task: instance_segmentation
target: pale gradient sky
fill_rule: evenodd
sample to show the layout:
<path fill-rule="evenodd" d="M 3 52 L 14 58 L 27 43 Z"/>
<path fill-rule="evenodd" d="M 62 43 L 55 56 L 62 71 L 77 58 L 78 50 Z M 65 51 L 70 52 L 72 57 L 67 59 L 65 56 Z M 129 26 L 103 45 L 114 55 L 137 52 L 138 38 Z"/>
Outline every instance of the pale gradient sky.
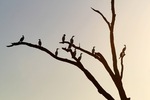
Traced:
<path fill-rule="evenodd" d="M 61 62 L 54 59 L 45 53 L 35 49 L 24 46 L 19 46 L 11 48 L 6 48 L 6 45 L 19 40 L 22 35 L 25 35 L 25 41 L 33 43 L 37 43 L 39 38 L 42 40 L 43 46 L 54 52 L 57 47 L 62 47 L 59 43 L 63 34 L 67 34 L 66 39 L 69 40 L 72 35 L 75 35 L 75 44 L 81 44 L 82 47 L 90 51 L 95 44 L 96 48 L 96 51 L 100 51 L 108 60 L 111 65 L 111 61 L 109 43 L 109 36 L 108 29 L 102 18 L 96 13 L 91 10 L 90 7 L 101 10 L 107 18 L 110 19 L 110 0 L 39 0 L 0 0 L 0 71 L 0 100 L 105 100 L 105 98 L 97 92 L 96 88 L 91 83 L 79 69 L 72 65 Z M 118 56 L 125 43 L 127 46 L 126 55 L 124 59 L 125 67 L 123 81 L 127 96 L 130 96 L 134 100 L 150 100 L 150 77 L 150 62 L 149 64 L 150 56 L 150 27 L 150 0 L 122 0 L 118 1 L 116 0 L 116 10 L 117 16 L 115 30 L 115 41 Z M 119 99 L 117 91 L 108 75 L 101 64 L 83 53 L 83 57 L 82 61 L 98 80 L 112 96 Z M 68 54 L 61 50 L 60 49 L 58 56 L 64 56 L 68 57 Z"/>

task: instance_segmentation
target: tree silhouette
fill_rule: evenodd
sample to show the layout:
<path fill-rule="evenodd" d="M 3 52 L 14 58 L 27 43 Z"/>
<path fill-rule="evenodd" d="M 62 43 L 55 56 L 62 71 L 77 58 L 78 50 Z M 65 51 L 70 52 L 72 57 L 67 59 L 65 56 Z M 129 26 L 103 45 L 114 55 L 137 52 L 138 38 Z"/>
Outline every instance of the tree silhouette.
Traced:
<path fill-rule="evenodd" d="M 66 37 L 65 33 L 62 38 L 62 41 L 58 43 L 65 44 L 69 45 L 67 46 L 69 47 L 62 47 L 62 51 L 63 50 L 66 52 L 70 53 L 70 54 L 72 58 L 64 58 L 59 56 L 58 47 L 55 52 L 55 53 L 52 52 L 46 48 L 41 45 L 41 40 L 39 40 L 38 44 L 34 44 L 26 42 L 23 42 L 24 38 L 24 36 L 21 38 L 19 42 L 14 42 L 7 46 L 7 47 L 11 47 L 15 46 L 24 45 L 34 48 L 38 49 L 45 52 L 51 56 L 52 57 L 60 61 L 72 64 L 73 65 L 80 69 L 93 84 L 97 89 L 100 94 L 104 96 L 107 100 L 115 100 L 115 98 L 104 89 L 101 85 L 95 78 L 85 67 L 82 63 L 81 61 L 82 57 L 82 54 L 86 54 L 89 55 L 97 60 L 102 63 L 104 67 L 110 76 L 115 85 L 117 89 L 121 100 L 130 100 L 130 98 L 128 98 L 126 94 L 123 86 L 123 82 L 122 81 L 124 68 L 123 59 L 125 55 L 126 45 L 125 46 L 122 50 L 120 54 L 121 66 L 121 71 L 119 71 L 117 61 L 117 57 L 115 45 L 114 40 L 114 29 L 116 17 L 115 8 L 115 0 L 111 0 L 111 12 L 112 16 L 111 17 L 111 21 L 108 21 L 108 20 L 100 11 L 95 9 L 91 7 L 92 10 L 97 13 L 101 16 L 108 26 L 108 27 L 110 34 L 110 39 L 111 53 L 113 65 L 110 65 L 108 63 L 104 56 L 99 52 L 95 52 L 95 45 L 92 50 L 93 51 L 89 51 L 74 44 L 73 35 L 72 37 L 70 40 L 70 41 L 65 40 L 65 35 Z M 76 55 L 77 50 L 81 52 L 82 52 L 78 58 Z M 112 66 L 113 69 L 111 69 L 111 66 Z"/>

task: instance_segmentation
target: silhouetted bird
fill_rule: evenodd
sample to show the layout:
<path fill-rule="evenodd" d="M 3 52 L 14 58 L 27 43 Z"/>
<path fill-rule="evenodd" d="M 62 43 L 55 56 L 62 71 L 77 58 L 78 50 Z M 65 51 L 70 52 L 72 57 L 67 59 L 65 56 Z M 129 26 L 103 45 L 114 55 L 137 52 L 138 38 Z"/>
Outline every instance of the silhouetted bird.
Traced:
<path fill-rule="evenodd" d="M 55 52 L 56 57 L 58 54 L 58 49 L 60 48 L 57 48 Z"/>
<path fill-rule="evenodd" d="M 123 52 L 125 52 L 126 48 L 126 45 L 124 45 L 124 47 L 122 51 Z"/>
<path fill-rule="evenodd" d="M 42 44 L 41 39 L 39 39 L 38 44 L 40 47 Z"/>
<path fill-rule="evenodd" d="M 72 45 L 74 41 L 73 38 L 75 36 L 72 36 L 71 40 L 70 38 L 70 42 Z"/>
<path fill-rule="evenodd" d="M 65 39 L 65 35 L 66 37 L 65 33 L 62 38 L 62 42 L 64 43 Z"/>
<path fill-rule="evenodd" d="M 82 57 L 82 52 L 78 58 L 79 62 L 80 61 Z"/>
<path fill-rule="evenodd" d="M 120 52 L 120 56 L 119 59 L 124 57 L 125 55 L 126 45 L 124 45 L 124 49 L 123 47 L 121 54 Z"/>
<path fill-rule="evenodd" d="M 95 52 L 95 46 L 93 46 L 92 53 L 93 55 Z"/>
<path fill-rule="evenodd" d="M 75 57 L 76 55 L 76 50 L 75 48 L 73 54 L 72 52 L 72 57 Z"/>
<path fill-rule="evenodd" d="M 21 37 L 19 42 L 23 42 L 24 38 L 24 35 L 21 36 L 23 37 Z"/>

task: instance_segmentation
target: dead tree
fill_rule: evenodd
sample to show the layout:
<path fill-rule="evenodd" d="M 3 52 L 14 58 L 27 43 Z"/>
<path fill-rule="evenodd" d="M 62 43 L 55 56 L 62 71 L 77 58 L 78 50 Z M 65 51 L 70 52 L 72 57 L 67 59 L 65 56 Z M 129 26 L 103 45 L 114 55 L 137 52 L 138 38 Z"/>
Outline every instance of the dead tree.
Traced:
<path fill-rule="evenodd" d="M 116 16 L 115 9 L 115 0 L 111 0 L 111 12 L 112 16 L 111 21 L 108 21 L 108 20 L 100 11 L 93 8 L 91 8 L 93 11 L 97 13 L 101 16 L 108 26 L 108 27 L 110 34 L 110 38 L 111 54 L 113 65 L 111 65 L 109 65 L 107 61 L 103 55 L 99 52 L 95 52 L 95 50 L 93 50 L 94 52 L 89 51 L 74 44 L 73 39 L 74 35 L 70 40 L 70 41 L 65 40 L 65 37 L 63 36 L 62 42 L 59 43 L 64 44 L 68 44 L 68 47 L 62 47 L 65 53 L 66 52 L 71 53 L 69 54 L 73 57 L 69 59 L 67 58 L 59 57 L 58 53 L 58 49 L 57 48 L 55 53 L 54 53 L 49 50 L 41 45 L 37 44 L 27 43 L 29 42 L 23 42 L 24 38 L 23 36 L 23 40 L 18 42 L 14 42 L 10 45 L 6 46 L 8 47 L 12 47 L 14 46 L 25 45 L 34 48 L 38 49 L 45 52 L 51 56 L 52 57 L 60 61 L 72 64 L 73 65 L 80 69 L 85 75 L 93 84 L 97 89 L 100 94 L 104 96 L 107 100 L 115 100 L 115 98 L 104 89 L 101 85 L 95 78 L 85 67 L 81 62 L 82 56 L 83 53 L 89 55 L 97 60 L 102 63 L 104 67 L 110 76 L 115 85 L 117 89 L 121 100 L 131 100 L 127 96 L 124 89 L 122 80 L 123 76 L 124 67 L 123 63 L 123 59 L 125 55 L 125 50 L 122 50 L 120 58 L 121 62 L 121 71 L 119 71 L 117 61 L 118 61 L 117 58 L 116 50 L 114 40 L 114 29 Z M 77 50 L 81 52 L 82 52 L 78 58 L 76 55 Z M 112 69 L 111 70 L 111 66 L 114 68 Z M 41 41 L 40 42 L 41 44 Z"/>

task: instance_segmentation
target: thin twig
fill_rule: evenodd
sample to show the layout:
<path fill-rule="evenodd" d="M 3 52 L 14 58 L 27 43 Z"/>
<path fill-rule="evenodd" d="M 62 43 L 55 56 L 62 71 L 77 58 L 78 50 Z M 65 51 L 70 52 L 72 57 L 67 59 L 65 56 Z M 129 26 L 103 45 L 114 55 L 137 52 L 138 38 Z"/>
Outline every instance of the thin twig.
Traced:
<path fill-rule="evenodd" d="M 110 30 L 110 26 L 111 27 L 109 22 L 105 16 L 98 10 L 95 9 L 91 7 L 91 9 L 101 15 L 104 20 L 107 24 Z"/>

